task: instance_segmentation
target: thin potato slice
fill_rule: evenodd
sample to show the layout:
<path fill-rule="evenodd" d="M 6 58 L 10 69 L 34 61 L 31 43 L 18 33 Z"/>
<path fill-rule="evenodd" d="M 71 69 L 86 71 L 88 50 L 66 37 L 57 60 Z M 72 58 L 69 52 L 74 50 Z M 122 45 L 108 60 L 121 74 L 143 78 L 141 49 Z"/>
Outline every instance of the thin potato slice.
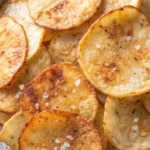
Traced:
<path fill-rule="evenodd" d="M 13 82 L 5 88 L 4 89 L 0 89 L 0 110 L 6 113 L 14 114 L 15 113 L 19 110 L 20 107 L 19 98 L 22 92 L 22 91 L 26 85 L 33 80 L 33 78 L 40 74 L 45 68 L 51 65 L 51 59 L 47 51 L 44 46 L 41 46 L 40 50 L 39 51 L 35 56 L 35 57 L 26 62 L 26 63 L 17 76 Z"/>
<path fill-rule="evenodd" d="M 32 58 L 38 51 L 40 47 L 41 43 L 43 39 L 45 30 L 43 28 L 36 25 L 31 17 L 30 17 L 27 5 L 27 2 L 24 0 L 16 0 L 18 1 L 7 0 L 3 5 L 0 11 L 0 14 L 4 14 L 8 15 L 12 17 L 20 24 L 24 27 L 25 31 L 27 36 L 29 49 L 28 52 L 28 56 L 27 58 L 28 60 Z"/>
<path fill-rule="evenodd" d="M 101 137 L 102 145 L 102 149 L 105 150 L 106 150 L 108 145 L 108 141 L 105 135 L 103 125 L 104 111 L 104 110 L 103 106 L 99 104 L 98 110 L 94 121 L 94 126 L 98 131 Z"/>
<path fill-rule="evenodd" d="M 93 120 L 96 114 L 98 106 L 98 102 L 96 98 L 96 94 L 94 89 L 91 85 L 87 80 L 81 70 L 73 65 L 70 65 L 65 64 L 61 65 L 54 65 L 48 68 L 36 78 L 24 92 L 21 97 L 21 102 L 23 111 L 27 120 L 29 120 L 34 114 L 44 110 L 54 109 L 59 110 L 66 111 L 70 111 L 76 113 L 78 113 L 83 116 L 89 121 Z"/>
<path fill-rule="evenodd" d="M 101 16 L 107 13 L 112 10 L 113 10 L 122 6 L 128 5 L 132 5 L 136 7 L 139 7 L 140 0 L 111 0 L 111 3 L 110 0 L 103 0 L 101 5 L 98 9 L 95 15 L 89 20 L 80 26 L 74 29 L 65 31 L 57 31 L 57 35 L 54 31 L 52 33 L 51 29 L 49 32 L 51 33 L 46 34 L 44 40 L 50 40 L 49 50 L 52 58 L 52 62 L 53 64 L 58 63 L 72 63 L 78 65 L 77 56 L 77 51 L 79 42 L 83 36 L 87 31 L 91 25 L 93 23 Z M 57 36 L 53 36 L 54 32 Z"/>
<path fill-rule="evenodd" d="M 141 99 L 143 95 L 138 96 L 119 99 L 109 97 L 106 102 L 105 106 L 104 121 L 104 129 L 109 141 L 117 148 L 121 150 L 141 150 L 145 149 L 145 150 L 150 148 L 150 125 L 149 127 L 150 121 L 150 114 L 145 108 Z"/>
<path fill-rule="evenodd" d="M 0 17 L 0 67 L 0 88 L 1 88 L 8 85 L 12 80 L 18 71 L 20 70 L 24 63 L 26 58 L 27 48 L 27 41 L 25 33 L 23 28 L 10 17 L 4 16 L 2 17 Z"/>
<path fill-rule="evenodd" d="M 148 0 L 142 0 L 141 7 L 141 9 L 148 18 L 150 21 L 150 1 Z"/>
<path fill-rule="evenodd" d="M 64 150 L 70 149 L 79 150 L 87 150 L 85 149 L 92 150 L 101 150 L 101 141 L 97 131 L 93 128 L 93 126 L 86 121 L 81 117 L 72 113 L 67 112 L 55 111 L 50 111 L 46 112 L 43 112 L 38 114 L 34 116 L 26 126 L 23 131 L 19 140 L 19 149 L 22 150 L 33 150 L 38 149 L 49 150 L 53 150 L 57 149 Z"/>
<path fill-rule="evenodd" d="M 18 140 L 20 136 L 21 132 L 23 129 L 25 125 L 25 120 L 23 115 L 22 112 L 19 112 L 13 116 L 7 121 L 3 127 L 1 132 L 0 133 L 0 141 L 5 143 L 10 146 L 12 150 L 18 150 Z"/>
<path fill-rule="evenodd" d="M 1 112 L 0 113 L 0 125 L 4 125 L 6 121 L 8 121 L 12 115 Z"/>
<path fill-rule="evenodd" d="M 46 27 L 51 29 L 58 30 L 62 30 L 67 29 L 74 28 L 80 25 L 87 20 L 92 17 L 94 13 L 95 13 L 101 2 L 101 0 L 87 0 L 85 1 L 81 0 L 75 1 L 77 0 L 62 0 L 64 1 L 58 0 L 54 0 L 56 1 L 50 0 L 45 0 L 41 1 L 33 0 L 28 0 L 28 5 L 30 13 L 32 17 L 38 25 Z"/>
<path fill-rule="evenodd" d="M 150 37 L 149 30 L 150 32 L 150 27 L 149 23 L 147 19 L 140 11 L 135 8 L 130 6 L 126 6 L 126 7 L 113 11 L 107 14 L 103 17 L 98 20 L 89 30 L 81 41 L 79 47 L 78 55 L 80 64 L 86 76 L 91 83 L 100 91 L 108 95 L 117 97 L 121 97 L 141 94 L 150 90 L 149 70 L 150 68 L 149 64 L 150 54 Z"/>

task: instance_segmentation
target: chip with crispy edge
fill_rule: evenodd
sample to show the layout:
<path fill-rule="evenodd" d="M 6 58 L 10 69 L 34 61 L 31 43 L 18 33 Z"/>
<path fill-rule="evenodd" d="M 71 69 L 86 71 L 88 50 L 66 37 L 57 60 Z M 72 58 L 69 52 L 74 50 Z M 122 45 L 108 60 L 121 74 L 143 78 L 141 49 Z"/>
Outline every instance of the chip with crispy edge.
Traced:
<path fill-rule="evenodd" d="M 24 30 L 21 25 L 20 25 L 16 22 L 10 17 L 6 16 L 1 16 L 0 19 L 0 67 L 0 88 L 2 88 L 8 85 L 13 79 L 17 73 L 22 67 L 26 59 L 27 50 L 28 46 L 27 45 L 27 41 L 26 36 Z"/>
<path fill-rule="evenodd" d="M 61 65 L 51 65 L 53 66 L 47 68 L 46 70 L 33 80 L 29 87 L 24 91 L 21 97 L 21 103 L 23 111 L 27 120 L 29 120 L 35 113 L 40 112 L 46 110 L 53 109 L 65 111 L 70 111 L 76 113 L 77 113 L 83 116 L 89 121 L 93 121 L 94 118 L 96 114 L 98 106 L 98 102 L 96 98 L 96 95 L 95 90 L 93 87 L 85 77 L 81 69 L 76 67 L 77 66 L 67 64 L 63 64 Z"/>
<path fill-rule="evenodd" d="M 87 31 L 91 25 L 93 23 L 101 16 L 107 13 L 112 10 L 113 10 L 122 6 L 128 5 L 132 5 L 136 7 L 139 7 L 140 0 L 111 0 L 111 3 L 110 0 L 103 0 L 101 5 L 98 9 L 95 15 L 89 20 L 80 26 L 74 29 L 65 31 L 59 31 L 55 32 L 50 30 L 51 31 L 46 32 L 46 34 L 43 41 L 45 41 L 50 40 L 49 51 L 51 55 L 52 59 L 52 63 L 72 63 L 78 65 L 77 56 L 77 51 L 79 42 L 83 36 Z M 54 32 L 55 34 L 57 36 L 54 36 Z"/>
<path fill-rule="evenodd" d="M 7 114 L 2 112 L 0 112 L 0 125 L 4 125 L 6 121 L 7 122 L 9 120 L 12 115 L 11 114 Z"/>
<path fill-rule="evenodd" d="M 148 18 L 150 21 L 150 1 L 148 0 L 142 0 L 140 9 L 143 11 L 143 12 Z"/>
<path fill-rule="evenodd" d="M 2 6 L 0 10 L 0 14 L 4 14 L 8 15 L 12 17 L 20 24 L 24 27 L 25 31 L 27 36 L 29 49 L 28 52 L 27 60 L 28 60 L 35 56 L 35 55 L 38 51 L 41 45 L 41 43 L 43 39 L 45 31 L 43 28 L 36 25 L 33 20 L 30 16 L 27 5 L 27 2 L 24 0 L 16 0 L 18 1 L 7 0 Z"/>
<path fill-rule="evenodd" d="M 141 149 L 141 150 L 150 148 L 150 126 L 149 128 L 150 120 L 150 114 L 145 108 L 141 99 L 142 95 L 138 96 L 125 98 L 120 99 L 109 97 L 108 98 L 105 105 L 104 122 L 104 128 L 106 135 L 108 139 L 111 143 L 114 146 L 118 149 L 123 150 L 137 150 Z"/>
<path fill-rule="evenodd" d="M 62 0 L 64 1 L 58 0 L 54 0 L 56 1 L 50 0 L 45 0 L 41 1 L 35 0 L 28 0 L 28 5 L 30 13 L 30 14 L 36 23 L 37 24 L 51 29 L 58 30 L 62 30 L 74 28 L 80 25 L 93 16 L 99 6 L 101 2 L 101 0 L 87 0 L 85 1 L 81 0 L 75 1 L 77 0 Z"/>
<path fill-rule="evenodd" d="M 7 113 L 12 114 L 16 113 L 19 109 L 20 107 L 19 98 L 26 85 L 34 79 L 32 78 L 34 78 L 47 68 L 47 67 L 51 65 L 51 59 L 48 52 L 44 46 L 42 45 L 38 53 L 31 59 L 25 63 L 25 64 L 16 77 L 11 84 L 10 84 L 6 87 L 2 89 L 0 89 L 0 111 Z"/>
<path fill-rule="evenodd" d="M 104 108 L 100 103 L 98 109 L 98 110 L 96 114 L 96 116 L 94 122 L 94 127 L 98 130 L 99 134 L 101 137 L 102 145 L 102 149 L 105 150 L 107 149 L 108 145 L 108 141 L 105 135 L 103 125 L 104 112 Z"/>
<path fill-rule="evenodd" d="M 101 18 L 95 23 L 91 27 L 79 44 L 78 55 L 80 65 L 89 81 L 100 91 L 108 95 L 116 97 L 122 97 L 134 95 L 138 95 L 146 92 L 150 90 L 149 70 L 150 68 L 149 64 L 150 54 L 150 38 L 149 33 L 150 29 L 150 25 L 147 19 L 137 8 L 131 6 L 127 6 L 111 12 L 107 14 Z"/>
<path fill-rule="evenodd" d="M 22 132 L 19 141 L 19 149 L 22 150 L 28 150 L 41 149 L 48 150 L 59 149 L 63 150 L 67 149 L 84 150 L 86 149 L 91 150 L 101 150 L 101 141 L 100 137 L 97 132 L 92 125 L 92 124 L 88 123 L 84 118 L 76 114 L 75 114 L 68 112 L 59 111 L 53 110 L 55 111 L 50 111 L 42 112 L 36 115 L 31 119 Z"/>
<path fill-rule="evenodd" d="M 23 129 L 25 125 L 25 120 L 23 115 L 21 111 L 17 113 L 10 118 L 4 125 L 1 132 L 0 133 L 0 141 L 5 143 L 9 146 L 10 146 L 12 150 L 18 150 L 18 140 L 20 136 L 21 132 Z"/>

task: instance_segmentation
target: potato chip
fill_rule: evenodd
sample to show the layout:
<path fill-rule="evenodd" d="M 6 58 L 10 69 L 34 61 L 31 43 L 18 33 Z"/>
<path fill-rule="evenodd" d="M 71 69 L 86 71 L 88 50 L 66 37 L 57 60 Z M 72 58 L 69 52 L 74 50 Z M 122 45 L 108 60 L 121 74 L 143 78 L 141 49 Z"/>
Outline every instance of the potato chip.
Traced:
<path fill-rule="evenodd" d="M 6 14 L 12 17 L 20 24 L 24 27 L 25 31 L 27 36 L 29 49 L 28 54 L 27 60 L 28 58 L 28 60 L 32 58 L 38 51 L 40 47 L 44 34 L 45 30 L 43 28 L 36 25 L 31 17 L 30 18 L 29 12 L 27 6 L 27 4 L 25 0 L 16 0 L 18 1 L 7 0 L 2 7 L 0 11 L 0 14 Z"/>
<path fill-rule="evenodd" d="M 89 30 L 81 41 L 79 47 L 78 55 L 80 64 L 86 76 L 91 83 L 100 91 L 108 95 L 117 97 L 121 97 L 141 94 L 150 90 L 149 69 L 150 48 L 150 44 L 149 35 L 150 27 L 149 23 L 147 19 L 139 10 L 135 8 L 130 6 L 126 6 L 126 7 L 113 11 L 98 20 Z"/>
<path fill-rule="evenodd" d="M 11 18 L 12 17 L 2 16 L 4 17 L 0 17 L 0 67 L 0 88 L 1 88 L 8 85 L 12 80 L 18 71 L 20 70 L 24 63 L 26 58 L 27 48 L 27 42 L 25 33 L 22 27 Z"/>
<path fill-rule="evenodd" d="M 77 0 L 63 0 L 65 1 L 55 0 L 57 1 L 49 0 L 40 1 L 34 0 L 28 0 L 28 5 L 30 13 L 32 17 L 38 25 L 46 27 L 51 29 L 58 30 L 62 30 L 67 29 L 74 28 L 80 25 L 87 20 L 93 16 L 99 6 L 101 2 L 101 0 L 87 0 L 85 1 L 81 0 L 75 1 Z"/>
<path fill-rule="evenodd" d="M 148 18 L 150 21 L 150 1 L 148 0 L 142 0 L 141 7 L 141 9 L 143 12 Z"/>
<path fill-rule="evenodd" d="M 13 116 L 7 121 L 3 127 L 1 132 L 0 133 L 0 141 L 5 143 L 11 147 L 12 149 L 13 150 L 18 150 L 18 140 L 20 136 L 21 132 L 23 129 L 25 125 L 25 120 L 23 115 L 22 112 L 19 112 Z"/>
<path fill-rule="evenodd" d="M 150 112 L 150 93 L 149 92 L 147 93 L 142 95 L 142 97 L 143 103 L 146 109 Z"/>
<path fill-rule="evenodd" d="M 98 91 L 97 92 L 97 98 L 100 103 L 104 105 L 106 101 L 107 95 L 104 94 Z"/>
<path fill-rule="evenodd" d="M 142 96 L 137 96 L 135 97 L 131 97 L 119 99 L 109 97 L 106 102 L 105 106 L 104 121 L 104 129 L 109 141 L 117 148 L 121 150 L 140 150 L 149 149 L 150 147 L 150 125 L 149 127 L 150 121 L 150 114 L 145 108 L 141 99 Z"/>
<path fill-rule="evenodd" d="M 1 112 L 0 113 L 0 125 L 4 125 L 5 122 L 9 120 L 12 115 Z"/>
<path fill-rule="evenodd" d="M 19 109 L 20 107 L 19 98 L 22 92 L 22 91 L 25 87 L 32 79 L 38 75 L 47 67 L 51 65 L 51 59 L 47 51 L 44 46 L 41 46 L 39 53 L 36 54 L 34 58 L 30 59 L 31 60 L 26 62 L 26 63 L 17 76 L 13 82 L 5 88 L 4 89 L 0 89 L 0 110 L 6 113 L 10 113 L 12 114 L 16 113 Z"/>
<path fill-rule="evenodd" d="M 65 111 L 70 111 L 76 113 L 78 113 L 83 116 L 89 121 L 93 120 L 96 114 L 98 106 L 98 102 L 96 98 L 96 94 L 94 89 L 85 77 L 81 70 L 73 65 L 70 65 L 65 64 L 61 65 L 54 65 L 48 68 L 36 78 L 34 79 L 28 88 L 24 92 L 21 97 L 22 108 L 26 118 L 28 120 L 36 113 L 42 111 L 52 109 L 60 110 Z"/>
<path fill-rule="evenodd" d="M 57 31 L 57 36 L 53 37 L 52 31 L 50 29 L 50 33 L 47 33 L 47 31 L 44 39 L 47 40 L 51 40 L 50 42 L 49 49 L 52 59 L 53 64 L 58 63 L 72 63 L 77 65 L 78 64 L 77 57 L 77 50 L 79 42 L 83 36 L 87 31 L 91 25 L 93 23 L 101 16 L 112 10 L 125 5 L 133 5 L 136 7 L 138 7 L 139 3 L 140 0 L 111 0 L 111 3 L 110 0 L 103 0 L 101 5 L 98 9 L 95 15 L 89 20 L 80 26 L 74 29 L 65 31 Z"/>
<path fill-rule="evenodd" d="M 71 149 L 78 150 L 86 150 L 84 149 L 93 150 L 101 150 L 101 141 L 97 131 L 94 128 L 94 127 L 85 120 L 82 117 L 72 113 L 67 112 L 55 111 L 49 111 L 47 112 L 43 112 L 38 114 L 34 116 L 26 126 L 23 131 L 19 140 L 19 149 L 22 150 L 33 150 L 37 149 L 52 150 L 58 149 L 63 150 Z"/>
<path fill-rule="evenodd" d="M 98 110 L 94 121 L 94 126 L 98 131 L 101 137 L 102 145 L 102 149 L 105 150 L 106 150 L 108 145 L 108 141 L 105 135 L 103 125 L 104 111 L 104 110 L 103 106 L 99 104 Z"/>

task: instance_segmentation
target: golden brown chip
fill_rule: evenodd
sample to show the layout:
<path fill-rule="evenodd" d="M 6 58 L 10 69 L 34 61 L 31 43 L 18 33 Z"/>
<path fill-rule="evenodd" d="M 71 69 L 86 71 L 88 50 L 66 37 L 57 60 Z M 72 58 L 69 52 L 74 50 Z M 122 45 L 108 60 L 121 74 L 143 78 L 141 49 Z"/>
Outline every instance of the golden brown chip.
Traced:
<path fill-rule="evenodd" d="M 104 129 L 109 141 L 118 149 L 123 150 L 148 150 L 150 147 L 150 125 L 149 127 L 150 121 L 150 114 L 145 108 L 141 99 L 142 95 L 138 96 L 125 98 L 120 99 L 109 97 L 106 102 L 105 106 L 104 121 Z"/>
<path fill-rule="evenodd" d="M 32 58 L 38 51 L 40 47 L 42 40 L 43 39 L 45 30 L 43 28 L 36 25 L 31 17 L 30 18 L 29 12 L 27 6 L 27 2 L 24 0 L 16 0 L 18 1 L 7 0 L 3 5 L 1 9 L 0 10 L 0 14 L 4 14 L 8 15 L 12 17 L 20 24 L 24 27 L 25 31 L 27 36 L 29 49 L 28 52 L 28 56 L 27 58 L 28 60 Z"/>
<path fill-rule="evenodd" d="M 108 95 L 117 97 L 121 97 L 141 94 L 150 90 L 149 70 L 150 68 L 149 64 L 150 52 L 150 39 L 149 35 L 150 27 L 149 23 L 147 19 L 139 10 L 135 8 L 130 6 L 126 6 L 126 7 L 113 11 L 107 14 L 103 17 L 98 20 L 89 30 L 81 41 L 79 47 L 78 55 L 80 64 L 86 76 L 91 83 L 100 91 Z"/>
<path fill-rule="evenodd" d="M 20 150 L 33 150 L 37 149 L 50 150 L 54 150 L 58 149 L 63 150 L 71 149 L 78 150 L 87 150 L 85 149 L 92 150 L 101 150 L 101 141 L 99 136 L 97 132 L 93 127 L 93 126 L 86 121 L 80 116 L 68 112 L 54 111 L 50 111 L 46 112 L 43 112 L 38 114 L 34 116 L 26 126 L 23 131 L 19 140 L 19 146 Z"/>
<path fill-rule="evenodd" d="M 6 121 L 8 121 L 12 115 L 1 112 L 0 113 L 0 125 L 4 125 Z"/>
<path fill-rule="evenodd" d="M 141 9 L 143 12 L 148 18 L 150 21 L 150 1 L 148 0 L 140 0 L 142 1 L 141 5 Z"/>
<path fill-rule="evenodd" d="M 47 67 L 51 65 L 51 59 L 47 51 L 44 46 L 41 46 L 41 47 L 39 51 L 35 56 L 35 57 L 26 62 L 26 63 L 19 73 L 10 85 L 9 84 L 6 88 L 0 89 L 0 110 L 6 113 L 10 113 L 13 114 L 17 112 L 18 111 L 20 107 L 19 98 L 26 85 L 35 77 L 41 73 Z"/>
<path fill-rule="evenodd" d="M 109 143 L 107 149 L 108 150 L 118 150 L 118 149 L 114 147 Z"/>
<path fill-rule="evenodd" d="M 97 92 L 97 98 L 100 103 L 104 105 L 106 101 L 107 95 L 104 94 L 98 91 Z"/>
<path fill-rule="evenodd" d="M 150 112 L 150 93 L 149 92 L 143 95 L 142 96 L 143 103 L 146 109 Z"/>
<path fill-rule="evenodd" d="M 24 63 L 26 58 L 27 48 L 27 41 L 25 33 L 23 28 L 10 17 L 5 16 L 1 16 L 0 19 L 0 67 L 0 88 L 1 88 L 9 84 L 12 80 L 18 71 L 20 70 Z"/>
<path fill-rule="evenodd" d="M 52 57 L 52 62 L 53 64 L 58 63 L 69 63 L 78 64 L 77 59 L 77 50 L 79 42 L 88 29 L 91 25 L 93 23 L 101 16 L 107 13 L 112 10 L 113 10 L 122 6 L 128 5 L 132 5 L 136 7 L 138 7 L 139 3 L 140 0 L 111 0 L 111 3 L 110 0 L 103 0 L 101 5 L 98 9 L 95 15 L 89 20 L 80 26 L 74 29 L 65 31 L 58 31 L 56 32 L 52 31 L 58 36 L 54 36 L 51 30 L 50 29 L 50 33 L 46 34 L 45 40 L 50 38 L 51 42 L 50 40 L 49 50 Z"/>
<path fill-rule="evenodd" d="M 67 29 L 74 28 L 80 25 L 87 20 L 93 16 L 101 2 L 101 0 L 87 0 L 85 1 L 81 0 L 75 1 L 77 0 L 64 0 L 62 1 L 58 0 L 52 1 L 54 0 L 45 0 L 41 1 L 33 0 L 28 0 L 28 5 L 30 13 L 35 22 L 41 26 L 56 30 L 62 30 Z"/>
<path fill-rule="evenodd" d="M 94 121 L 94 126 L 98 131 L 101 137 L 102 145 L 102 149 L 105 150 L 107 149 L 108 145 L 108 141 L 105 135 L 103 125 L 104 111 L 104 110 L 103 106 L 99 104 L 98 110 Z"/>
<path fill-rule="evenodd" d="M 11 147 L 12 149 L 13 150 L 18 150 L 18 140 L 20 136 L 21 132 L 23 129 L 25 125 L 25 120 L 23 115 L 22 112 L 19 112 L 13 116 L 7 121 L 3 127 L 1 132 L 0 133 L 0 141 L 5 143 Z"/>
<path fill-rule="evenodd" d="M 28 88 L 29 89 L 26 89 L 21 97 L 22 108 L 26 118 L 28 120 L 36 113 L 44 110 L 55 109 L 65 111 L 70 111 L 76 113 L 78 113 L 83 116 L 89 121 L 93 120 L 96 114 L 98 105 L 98 102 L 96 98 L 96 94 L 94 89 L 91 85 L 87 80 L 81 70 L 73 65 L 70 65 L 64 64 L 62 65 L 54 65 L 48 68 L 36 78 L 33 81 Z"/>

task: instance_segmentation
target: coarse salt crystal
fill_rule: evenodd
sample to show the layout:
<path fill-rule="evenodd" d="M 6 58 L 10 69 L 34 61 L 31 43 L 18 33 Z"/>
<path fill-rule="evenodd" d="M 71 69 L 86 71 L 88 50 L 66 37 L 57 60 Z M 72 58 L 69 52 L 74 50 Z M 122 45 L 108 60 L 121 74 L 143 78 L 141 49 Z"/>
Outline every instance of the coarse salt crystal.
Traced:
<path fill-rule="evenodd" d="M 64 144 L 66 147 L 70 147 L 70 143 L 69 142 L 65 142 Z"/>
<path fill-rule="evenodd" d="M 134 118 L 133 122 L 134 121 L 136 124 L 139 120 L 139 118 Z"/>
<path fill-rule="evenodd" d="M 127 41 L 130 41 L 131 40 L 131 36 L 127 36 Z"/>
<path fill-rule="evenodd" d="M 115 67 L 112 69 L 113 71 L 117 70 L 117 67 Z"/>
<path fill-rule="evenodd" d="M 21 91 L 24 90 L 25 86 L 24 84 L 20 84 L 19 87 L 19 88 Z"/>
<path fill-rule="evenodd" d="M 15 98 L 18 99 L 19 99 L 22 93 L 21 91 L 20 91 L 16 93 Z"/>
<path fill-rule="evenodd" d="M 39 110 L 39 104 L 37 102 L 35 105 L 36 110 Z"/>
<path fill-rule="evenodd" d="M 137 50 L 141 49 L 140 48 L 140 45 L 136 45 L 135 48 Z"/>
<path fill-rule="evenodd" d="M 146 136 L 146 134 L 147 133 L 143 132 L 142 131 L 141 136 Z"/>
<path fill-rule="evenodd" d="M 73 137 L 71 135 L 67 135 L 66 138 L 70 140 L 73 140 Z"/>
<path fill-rule="evenodd" d="M 61 145 L 60 150 L 66 150 L 67 147 L 65 145 Z"/>
<path fill-rule="evenodd" d="M 108 67 L 110 64 L 108 63 L 104 63 L 104 66 Z"/>
<path fill-rule="evenodd" d="M 74 105 L 69 106 L 73 109 L 76 109 L 76 106 Z"/>
<path fill-rule="evenodd" d="M 79 79 L 75 81 L 75 85 L 78 87 L 80 84 L 80 79 Z"/>
<path fill-rule="evenodd" d="M 49 96 L 47 92 L 45 92 L 43 96 L 45 100 L 46 99 L 50 97 Z"/>
<path fill-rule="evenodd" d="M 132 126 L 132 128 L 134 131 L 138 131 L 138 126 L 136 125 L 134 126 Z"/>
<path fill-rule="evenodd" d="M 57 150 L 59 148 L 55 147 L 54 146 L 54 150 Z"/>
<path fill-rule="evenodd" d="M 73 88 L 72 93 L 75 93 L 76 91 L 76 89 L 74 89 Z"/>
<path fill-rule="evenodd" d="M 60 141 L 57 137 L 55 140 L 55 143 L 60 143 Z"/>
<path fill-rule="evenodd" d="M 46 104 L 45 102 L 45 106 L 49 106 L 49 105 L 48 101 Z"/>
<path fill-rule="evenodd" d="M 98 44 L 96 44 L 97 49 L 98 48 L 100 48 L 102 47 Z"/>

